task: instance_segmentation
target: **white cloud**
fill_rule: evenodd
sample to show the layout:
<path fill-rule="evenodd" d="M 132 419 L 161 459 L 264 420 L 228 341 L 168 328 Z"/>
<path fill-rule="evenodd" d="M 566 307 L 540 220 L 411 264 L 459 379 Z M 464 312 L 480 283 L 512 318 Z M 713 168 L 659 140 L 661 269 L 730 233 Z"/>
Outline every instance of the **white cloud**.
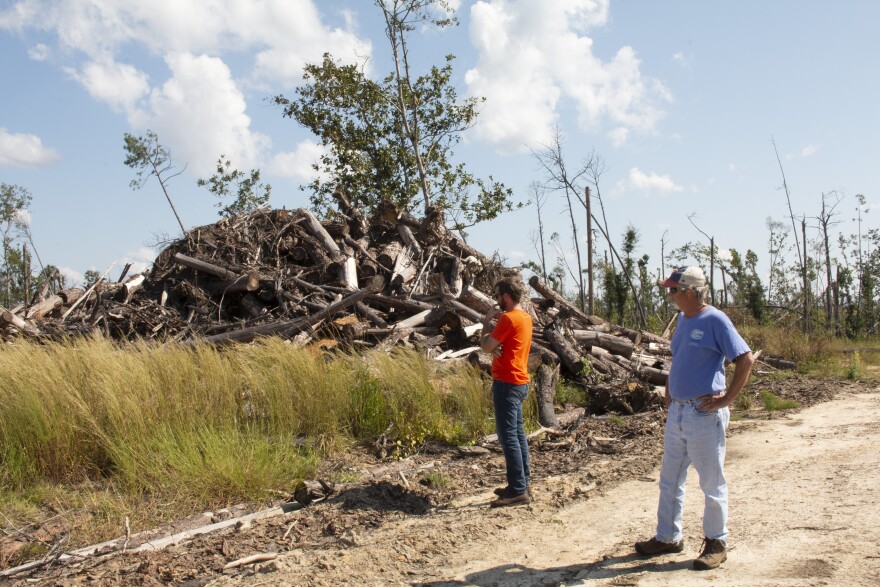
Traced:
<path fill-rule="evenodd" d="M 117 63 L 111 60 L 105 60 L 101 62 L 90 62 L 84 65 L 81 72 L 67 67 L 67 72 L 77 81 L 84 86 L 92 97 L 109 105 L 116 111 L 130 112 L 134 110 L 139 100 L 149 92 L 149 80 L 147 74 L 128 64 Z"/>
<path fill-rule="evenodd" d="M 237 0 L 155 0 L 147 3 L 140 0 L 18 0 L 0 6 L 0 28 L 21 33 L 36 31 L 55 41 L 34 46 L 29 52 L 32 59 L 45 59 L 51 55 L 95 99 L 126 115 L 135 134 L 151 128 L 172 152 L 173 159 L 198 176 L 212 173 L 217 156 L 224 153 L 238 169 L 264 166 L 271 145 L 268 137 L 252 129 L 251 117 L 246 114 L 246 91 L 256 88 L 261 98 L 270 92 L 289 90 L 302 81 L 303 65 L 308 62 L 319 62 L 325 51 L 345 62 L 362 64 L 369 75 L 371 42 L 356 35 L 357 21 L 349 9 L 333 13 L 340 25 L 330 24 L 318 9 L 331 12 L 314 0 L 262 0 L 256 3 Z M 38 138 L 27 135 L 10 135 L 0 132 L 0 165 L 38 165 L 57 157 L 53 151 L 41 148 Z M 166 79 L 152 67 L 149 73 L 129 63 L 142 63 L 144 53 L 164 59 L 169 71 Z M 14 138 L 19 144 L 13 149 L 7 144 Z M 31 152 L 22 148 L 21 142 L 29 142 Z"/>
<path fill-rule="evenodd" d="M 64 279 L 67 286 L 78 285 L 82 284 L 84 281 L 84 274 L 80 272 L 65 266 L 61 266 L 57 268 Z"/>
<path fill-rule="evenodd" d="M 321 145 L 310 140 L 300 142 L 295 151 L 276 154 L 268 168 L 269 173 L 284 177 L 288 177 L 307 184 L 317 177 L 318 173 L 311 167 L 312 164 L 318 162 L 325 150 Z"/>
<path fill-rule="evenodd" d="M 522 259 L 526 258 L 526 254 L 524 252 L 517 250 L 511 250 L 508 256 L 512 259 Z"/>
<path fill-rule="evenodd" d="M 153 263 L 156 257 L 155 251 L 146 247 L 142 247 L 134 251 L 130 251 L 123 257 L 122 262 L 132 264 L 128 274 L 129 276 L 146 271 Z"/>
<path fill-rule="evenodd" d="M 0 167 L 8 166 L 23 167 L 40 167 L 53 164 L 60 160 L 59 154 L 53 149 L 44 146 L 41 139 L 37 135 L 17 133 L 10 133 L 6 128 L 0 127 Z"/>
<path fill-rule="evenodd" d="M 800 155 L 803 158 L 807 158 L 815 154 L 819 150 L 819 146 L 810 144 L 806 146 L 801 150 Z"/>
<path fill-rule="evenodd" d="M 324 24 L 313 0 L 264 0 L 260 2 L 245 2 L 238 0 L 154 0 L 148 3 L 137 0 L 21 0 L 0 11 L 0 28 L 20 31 L 31 28 L 55 33 L 62 52 L 85 55 L 87 61 L 113 61 L 123 47 L 130 45 L 143 47 L 155 55 L 188 53 L 217 55 L 257 51 L 253 72 L 256 77 L 288 82 L 299 80 L 304 61 L 318 61 L 325 50 L 348 61 L 370 56 L 371 44 L 357 37 L 350 29 L 333 28 Z M 343 19 L 347 27 L 353 26 L 351 20 Z"/>
<path fill-rule="evenodd" d="M 616 196 L 628 191 L 638 191 L 648 196 L 655 193 L 663 195 L 671 193 L 684 191 L 683 187 L 677 184 L 671 179 L 669 175 L 660 175 L 654 172 L 646 173 L 635 167 L 630 169 L 629 176 L 624 180 L 620 180 L 611 194 Z"/>
<path fill-rule="evenodd" d="M 245 114 L 246 103 L 243 95 L 232 79 L 230 70 L 222 60 L 204 55 L 172 54 L 165 59 L 173 76 L 159 88 L 153 89 L 149 97 L 149 109 L 132 112 L 130 122 L 137 128 L 154 130 L 162 143 L 173 148 L 172 157 L 178 164 L 185 164 L 197 175 L 209 175 L 214 169 L 216 160 L 222 153 L 238 169 L 258 166 L 261 158 L 272 142 L 268 137 L 250 129 L 251 119 Z"/>
<path fill-rule="evenodd" d="M 592 53 L 592 40 L 583 32 L 607 23 L 609 2 L 605 0 L 480 0 L 471 7 L 471 39 L 479 54 L 477 65 L 467 73 L 465 79 L 471 95 L 487 97 L 487 103 L 478 122 L 477 133 L 484 139 L 508 150 L 522 150 L 526 145 L 549 144 L 558 115 L 558 108 L 563 100 L 574 104 L 581 129 L 594 132 L 606 125 L 615 125 L 610 136 L 614 142 L 623 138 L 620 128 L 640 132 L 651 132 L 664 113 L 656 104 L 672 99 L 669 91 L 659 81 L 644 77 L 640 71 L 640 61 L 631 47 L 621 47 L 610 61 L 604 62 Z"/>
<path fill-rule="evenodd" d="M 683 68 L 690 68 L 693 64 L 694 59 L 692 54 L 686 54 L 680 51 L 673 54 L 672 57 L 672 61 Z"/>
<path fill-rule="evenodd" d="M 48 46 L 42 43 L 40 43 L 28 49 L 28 54 L 29 58 L 35 61 L 43 61 L 47 60 L 50 54 L 50 50 Z"/>

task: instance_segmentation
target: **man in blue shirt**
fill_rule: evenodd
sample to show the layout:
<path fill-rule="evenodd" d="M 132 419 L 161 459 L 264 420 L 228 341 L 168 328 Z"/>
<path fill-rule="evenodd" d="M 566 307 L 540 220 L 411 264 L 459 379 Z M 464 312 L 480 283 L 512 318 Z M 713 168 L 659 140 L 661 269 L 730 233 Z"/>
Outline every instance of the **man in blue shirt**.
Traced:
<path fill-rule="evenodd" d="M 727 559 L 727 539 L 728 491 L 723 469 L 726 447 L 725 433 L 729 422 L 729 409 L 747 381 L 754 361 L 752 353 L 725 314 L 705 302 L 708 289 L 703 271 L 698 267 L 680 267 L 658 285 L 664 287 L 680 311 L 676 328 L 671 340 L 672 362 L 664 396 L 668 410 L 664 439 L 664 452 L 661 470 L 657 528 L 654 538 L 636 543 L 636 551 L 644 557 L 683 551 L 682 517 L 685 481 L 690 464 L 694 463 L 705 498 L 703 521 L 704 540 L 701 555 L 693 562 L 694 570 L 715 569 Z M 724 359 L 735 364 L 731 385 L 726 384 Z"/>

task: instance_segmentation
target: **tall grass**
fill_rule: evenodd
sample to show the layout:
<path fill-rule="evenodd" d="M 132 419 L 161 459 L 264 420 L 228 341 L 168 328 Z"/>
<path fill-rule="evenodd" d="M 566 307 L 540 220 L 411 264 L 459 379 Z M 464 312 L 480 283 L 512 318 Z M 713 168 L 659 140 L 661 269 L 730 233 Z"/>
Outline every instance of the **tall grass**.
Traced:
<path fill-rule="evenodd" d="M 204 345 L 188 348 L 139 345 L 122 349 L 102 340 L 81 340 L 65 344 L 17 344 L 0 349 L 0 487 L 5 492 L 25 491 L 47 483 L 102 482 L 125 494 L 178 500 L 209 507 L 236 500 L 264 498 L 270 490 L 292 487 L 291 480 L 314 475 L 322 455 L 383 433 L 397 440 L 404 450 L 433 437 L 462 443 L 491 430 L 491 403 L 477 371 L 467 368 L 440 373 L 435 365 L 412 351 L 329 357 L 318 351 L 296 348 L 271 338 L 259 344 L 221 349 Z"/>

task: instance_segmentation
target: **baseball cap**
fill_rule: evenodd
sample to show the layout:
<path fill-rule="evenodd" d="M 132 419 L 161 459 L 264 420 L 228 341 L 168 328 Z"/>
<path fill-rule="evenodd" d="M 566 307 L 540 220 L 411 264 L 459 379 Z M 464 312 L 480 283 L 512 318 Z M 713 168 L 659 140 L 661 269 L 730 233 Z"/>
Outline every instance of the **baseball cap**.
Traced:
<path fill-rule="evenodd" d="M 676 268 L 667 279 L 659 282 L 659 285 L 666 288 L 671 287 L 702 287 L 706 285 L 706 279 L 703 270 L 698 267 L 688 266 Z"/>

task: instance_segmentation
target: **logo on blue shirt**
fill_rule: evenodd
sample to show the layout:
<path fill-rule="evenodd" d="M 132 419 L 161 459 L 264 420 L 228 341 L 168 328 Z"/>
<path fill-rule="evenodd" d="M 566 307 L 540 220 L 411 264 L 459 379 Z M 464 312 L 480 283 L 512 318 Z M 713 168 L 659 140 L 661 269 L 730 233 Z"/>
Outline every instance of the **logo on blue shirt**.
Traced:
<path fill-rule="evenodd" d="M 696 340 L 700 340 L 702 339 L 704 335 L 704 331 L 702 331 L 698 329 L 693 329 L 690 334 L 691 339 Z"/>

